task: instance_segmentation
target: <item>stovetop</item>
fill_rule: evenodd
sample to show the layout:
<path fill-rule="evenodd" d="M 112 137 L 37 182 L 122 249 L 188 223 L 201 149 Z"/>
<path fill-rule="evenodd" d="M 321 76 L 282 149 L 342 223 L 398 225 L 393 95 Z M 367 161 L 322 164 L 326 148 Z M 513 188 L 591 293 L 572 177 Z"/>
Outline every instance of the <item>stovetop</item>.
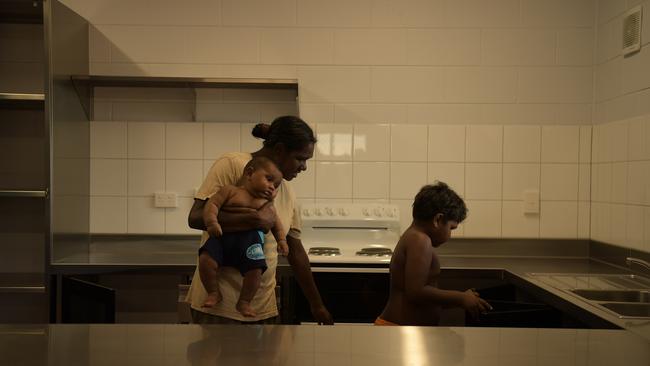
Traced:
<path fill-rule="evenodd" d="M 397 205 L 370 203 L 313 203 L 303 205 L 300 209 L 303 223 L 302 240 L 304 246 L 308 252 L 308 256 L 312 264 L 325 263 L 331 264 L 342 263 L 348 264 L 389 263 L 392 252 L 399 238 L 400 233 L 399 222 L 399 211 Z"/>

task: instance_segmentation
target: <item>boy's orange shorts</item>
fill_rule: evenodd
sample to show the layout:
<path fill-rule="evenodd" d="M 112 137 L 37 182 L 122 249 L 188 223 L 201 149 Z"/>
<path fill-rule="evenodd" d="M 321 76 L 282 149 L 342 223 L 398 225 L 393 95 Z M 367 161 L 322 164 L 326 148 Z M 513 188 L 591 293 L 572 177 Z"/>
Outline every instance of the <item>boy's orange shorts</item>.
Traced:
<path fill-rule="evenodd" d="M 398 326 L 398 324 L 388 321 L 385 320 L 379 317 L 377 317 L 374 323 L 374 325 L 383 326 Z"/>

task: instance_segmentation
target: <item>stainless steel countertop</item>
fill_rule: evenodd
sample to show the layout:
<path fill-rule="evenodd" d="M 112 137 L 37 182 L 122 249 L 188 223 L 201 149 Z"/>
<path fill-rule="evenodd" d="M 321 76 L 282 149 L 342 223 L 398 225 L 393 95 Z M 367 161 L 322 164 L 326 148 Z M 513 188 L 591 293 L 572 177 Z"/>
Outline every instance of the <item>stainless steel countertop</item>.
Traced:
<path fill-rule="evenodd" d="M 24 327 L 0 325 L 0 364 L 13 366 L 34 365 L 66 366 L 71 365 L 175 365 L 265 365 L 353 365 L 357 366 L 408 365 L 555 365 L 610 365 L 650 365 L 650 342 L 629 332 L 618 330 L 584 330 L 562 329 L 412 327 L 343 326 L 223 325 L 202 326 L 194 325 L 53 325 Z"/>
<path fill-rule="evenodd" d="M 129 269 L 163 269 L 193 271 L 196 263 L 196 252 L 199 246 L 199 237 L 175 238 L 166 238 L 153 240 L 146 238 L 136 239 L 132 237 L 128 240 L 110 239 L 93 241 L 88 254 L 63 258 L 53 265 L 54 272 L 65 273 L 85 273 L 95 271 L 105 271 Z M 606 274 L 629 273 L 624 269 L 583 257 L 500 257 L 461 255 L 440 255 L 442 269 L 456 268 L 469 269 L 499 269 L 504 270 L 536 286 L 546 293 L 559 298 L 563 301 L 582 308 L 599 317 L 639 335 L 646 340 L 650 340 L 650 320 L 621 319 L 566 292 L 552 287 L 527 274 L 530 273 L 547 273 Z M 286 260 L 281 260 L 279 266 L 288 266 Z M 372 270 L 389 272 L 387 268 Z"/>

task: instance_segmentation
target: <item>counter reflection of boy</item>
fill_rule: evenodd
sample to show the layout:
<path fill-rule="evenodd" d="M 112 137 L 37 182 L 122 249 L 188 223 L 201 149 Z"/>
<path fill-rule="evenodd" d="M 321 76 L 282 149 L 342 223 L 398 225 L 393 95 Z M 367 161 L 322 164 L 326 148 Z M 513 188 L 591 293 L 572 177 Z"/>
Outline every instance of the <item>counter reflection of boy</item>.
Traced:
<path fill-rule="evenodd" d="M 275 199 L 276 191 L 283 178 L 282 174 L 274 163 L 269 159 L 261 157 L 255 157 L 245 166 L 243 175 L 237 186 L 229 185 L 223 187 L 209 199 L 204 208 L 203 215 L 204 222 L 210 237 L 199 250 L 199 272 L 201 280 L 208 294 L 204 307 L 212 307 L 221 301 L 217 280 L 219 266 L 229 266 L 238 268 L 244 277 L 241 291 L 236 308 L 243 316 L 252 317 L 256 315 L 250 304 L 260 285 L 261 275 L 267 268 L 263 250 L 264 242 L 264 233 L 259 230 L 253 230 L 240 232 L 224 233 L 217 219 L 218 211 L 225 207 L 243 207 L 257 209 Z M 271 230 L 278 244 L 278 254 L 288 255 L 288 246 L 286 240 L 286 232 L 277 218 L 274 226 Z"/>
<path fill-rule="evenodd" d="M 388 302 L 382 313 L 375 321 L 375 325 L 438 325 L 441 308 L 456 307 L 464 308 L 474 317 L 491 309 L 491 306 L 472 289 L 461 292 L 436 288 L 440 270 L 440 262 L 433 249 L 449 240 L 451 233 L 466 217 L 467 209 L 462 199 L 442 181 L 435 184 L 424 186 L 416 196 L 413 205 L 413 221 L 409 228 L 403 233 L 394 251 L 390 265 L 390 292 Z"/>

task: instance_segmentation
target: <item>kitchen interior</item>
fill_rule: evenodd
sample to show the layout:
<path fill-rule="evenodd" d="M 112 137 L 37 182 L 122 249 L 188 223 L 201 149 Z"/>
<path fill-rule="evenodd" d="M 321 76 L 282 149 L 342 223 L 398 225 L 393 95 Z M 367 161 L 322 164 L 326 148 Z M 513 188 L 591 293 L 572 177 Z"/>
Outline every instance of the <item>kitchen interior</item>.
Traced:
<path fill-rule="evenodd" d="M 334 364 L 385 365 L 467 364 L 650 365 L 650 31 L 647 0 L 331 0 L 204 0 L 151 2 L 142 0 L 5 0 L 0 7 L 0 364 L 204 364 L 208 363 L 302 365 Z M 318 288 L 337 325 L 317 326 L 287 261 L 278 264 L 276 295 L 280 324 L 235 327 L 191 325 L 185 295 L 194 271 L 201 233 L 188 227 L 187 218 L 196 191 L 216 158 L 229 151 L 256 151 L 262 144 L 249 133 L 255 124 L 283 115 L 298 115 L 314 128 L 318 141 L 308 169 L 291 182 L 301 208 L 303 239 Z M 470 211 L 449 242 L 436 249 L 442 265 L 440 288 L 462 290 L 474 287 L 496 308 L 477 321 L 456 309 L 444 310 L 440 327 L 373 327 L 388 295 L 391 251 L 411 220 L 411 203 L 421 185 L 443 180 L 462 196 Z"/>

